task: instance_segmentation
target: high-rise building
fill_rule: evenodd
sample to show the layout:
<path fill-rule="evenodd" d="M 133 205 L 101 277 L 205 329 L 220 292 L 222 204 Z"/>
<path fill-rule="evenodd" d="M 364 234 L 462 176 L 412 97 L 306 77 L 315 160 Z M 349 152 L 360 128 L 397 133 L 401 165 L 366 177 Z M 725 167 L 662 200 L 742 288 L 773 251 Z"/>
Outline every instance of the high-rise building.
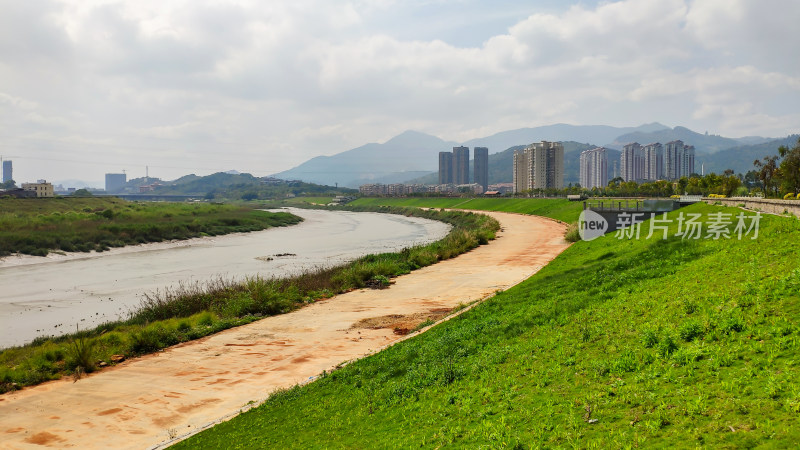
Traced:
<path fill-rule="evenodd" d="M 625 145 L 620 158 L 621 176 L 624 181 L 635 181 L 644 179 L 645 158 L 643 149 L 639 143 L 634 142 Z"/>
<path fill-rule="evenodd" d="M 664 163 L 663 146 L 659 143 L 653 143 L 646 145 L 643 149 L 645 158 L 644 173 L 644 180 L 654 181 L 659 180 L 664 178 Z"/>
<path fill-rule="evenodd" d="M 440 185 L 443 184 L 453 184 L 453 153 L 449 152 L 439 152 L 439 175 L 438 180 Z"/>
<path fill-rule="evenodd" d="M 13 180 L 13 176 L 12 161 L 10 160 L 3 160 L 2 163 L 2 182 L 4 183 Z"/>
<path fill-rule="evenodd" d="M 679 140 L 671 141 L 665 144 L 664 153 L 665 156 L 664 161 L 664 167 L 665 177 L 670 180 L 679 179 L 682 175 L 682 163 L 684 151 L 684 146 L 683 142 Z"/>
<path fill-rule="evenodd" d="M 694 146 L 689 145 L 685 145 L 683 149 L 683 154 L 681 160 L 681 176 L 689 176 L 695 172 L 695 150 Z"/>
<path fill-rule="evenodd" d="M 453 147 L 453 182 L 458 185 L 466 184 L 470 184 L 469 169 L 469 147 L 460 146 L 460 147 Z"/>
<path fill-rule="evenodd" d="M 474 179 L 475 183 L 481 186 L 485 193 L 488 189 L 488 148 L 484 147 L 474 147 Z"/>
<path fill-rule="evenodd" d="M 110 173 L 106 173 L 105 176 L 105 188 L 106 192 L 116 192 L 121 191 L 124 187 L 127 181 L 125 173 L 118 174 Z"/>
<path fill-rule="evenodd" d="M 563 188 L 564 166 L 564 151 L 562 143 L 544 141 L 532 144 L 520 151 L 514 152 L 513 167 L 513 176 L 514 192 L 536 189 L 546 189 L 551 188 L 558 189 Z"/>
<path fill-rule="evenodd" d="M 513 182 L 513 192 L 520 192 L 531 189 L 532 169 L 533 158 L 532 149 L 529 147 L 524 149 L 515 151 L 513 155 L 513 170 L 512 174 Z"/>
<path fill-rule="evenodd" d="M 597 187 L 605 187 L 608 182 L 608 152 L 606 148 L 602 147 L 592 149 L 581 152 L 580 159 L 580 183 L 581 187 L 589 189 Z"/>

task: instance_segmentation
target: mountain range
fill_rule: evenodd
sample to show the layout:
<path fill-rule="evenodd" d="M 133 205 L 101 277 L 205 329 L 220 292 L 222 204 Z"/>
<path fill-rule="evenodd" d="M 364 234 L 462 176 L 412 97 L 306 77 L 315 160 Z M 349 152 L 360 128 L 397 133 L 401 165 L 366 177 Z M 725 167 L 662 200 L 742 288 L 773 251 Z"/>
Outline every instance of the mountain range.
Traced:
<path fill-rule="evenodd" d="M 729 149 L 737 155 L 748 155 L 731 159 L 732 154 L 725 153 L 727 160 L 742 161 L 731 168 L 738 173 L 752 169 L 752 160 L 762 158 L 749 157 L 772 147 L 774 139 L 755 136 L 732 138 L 698 133 L 682 126 L 671 128 L 659 123 L 650 123 L 635 127 L 615 127 L 599 125 L 578 125 L 558 124 L 540 127 L 511 130 L 459 143 L 416 131 L 409 130 L 383 143 L 372 143 L 333 155 L 315 157 L 289 170 L 271 175 L 277 178 L 294 179 L 320 184 L 353 187 L 368 183 L 437 182 L 431 174 L 438 170 L 438 151 L 451 151 L 453 146 L 464 145 L 471 148 L 478 146 L 489 147 L 489 183 L 511 182 L 511 164 L 514 148 L 543 140 L 564 142 L 565 148 L 565 184 L 578 182 L 579 157 L 581 151 L 598 146 L 619 150 L 626 143 L 635 141 L 644 144 L 655 142 L 664 143 L 678 139 L 695 146 L 697 154 L 697 171 L 702 163 L 708 161 L 707 172 L 724 160 L 712 155 Z M 611 151 L 610 161 L 619 160 L 618 152 Z M 765 154 L 774 154 L 779 144 Z"/>

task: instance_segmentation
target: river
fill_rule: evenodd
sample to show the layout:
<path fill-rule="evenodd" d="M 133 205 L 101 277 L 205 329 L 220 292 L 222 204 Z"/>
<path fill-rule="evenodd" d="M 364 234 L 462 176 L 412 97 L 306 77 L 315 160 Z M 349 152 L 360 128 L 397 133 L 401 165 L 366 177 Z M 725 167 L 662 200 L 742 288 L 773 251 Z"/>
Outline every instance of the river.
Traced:
<path fill-rule="evenodd" d="M 265 277 L 290 275 L 312 268 L 343 263 L 366 254 L 401 250 L 405 247 L 428 243 L 442 238 L 450 230 L 448 225 L 430 220 L 387 214 L 295 209 L 289 211 L 306 219 L 298 225 L 255 232 L 180 241 L 172 245 L 158 244 L 115 249 L 108 253 L 74 254 L 63 257 L 40 258 L 30 257 L 17 258 L 17 262 L 0 259 L 0 348 L 24 344 L 42 335 L 59 335 L 81 329 L 91 328 L 108 321 L 127 317 L 128 312 L 139 304 L 142 294 L 182 283 L 204 282 L 219 276 L 227 279 L 258 275 Z"/>

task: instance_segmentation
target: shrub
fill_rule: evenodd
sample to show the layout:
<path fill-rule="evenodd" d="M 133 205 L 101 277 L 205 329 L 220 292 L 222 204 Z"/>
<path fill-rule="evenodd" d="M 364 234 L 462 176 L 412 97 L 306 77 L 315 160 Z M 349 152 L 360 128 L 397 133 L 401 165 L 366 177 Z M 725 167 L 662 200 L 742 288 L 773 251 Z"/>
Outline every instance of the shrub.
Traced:
<path fill-rule="evenodd" d="M 693 319 L 682 324 L 678 331 L 679 337 L 685 341 L 690 342 L 697 338 L 701 337 L 705 331 L 703 325 Z"/>
<path fill-rule="evenodd" d="M 665 337 L 659 340 L 658 347 L 658 352 L 662 357 L 666 357 L 670 355 L 678 348 L 672 337 L 670 335 L 666 335 Z"/>
<path fill-rule="evenodd" d="M 658 344 L 659 340 L 656 332 L 652 330 L 648 329 L 643 332 L 642 342 L 645 348 L 651 348 Z"/>
<path fill-rule="evenodd" d="M 161 347 L 159 340 L 160 334 L 155 328 L 146 327 L 138 332 L 131 334 L 131 346 L 130 348 L 133 353 L 140 354 L 152 352 L 159 350 Z"/>
<path fill-rule="evenodd" d="M 577 221 L 576 223 L 569 224 L 566 230 L 564 238 L 567 242 L 577 242 L 581 240 L 579 229 Z"/>
<path fill-rule="evenodd" d="M 795 199 L 796 197 L 794 193 L 787 193 L 783 198 L 785 199 L 783 200 L 788 200 Z"/>
<path fill-rule="evenodd" d="M 69 358 L 69 366 L 76 369 L 79 367 L 86 373 L 92 372 L 95 368 L 94 359 L 94 348 L 96 343 L 94 340 L 84 336 L 78 336 L 70 340 L 67 350 Z"/>

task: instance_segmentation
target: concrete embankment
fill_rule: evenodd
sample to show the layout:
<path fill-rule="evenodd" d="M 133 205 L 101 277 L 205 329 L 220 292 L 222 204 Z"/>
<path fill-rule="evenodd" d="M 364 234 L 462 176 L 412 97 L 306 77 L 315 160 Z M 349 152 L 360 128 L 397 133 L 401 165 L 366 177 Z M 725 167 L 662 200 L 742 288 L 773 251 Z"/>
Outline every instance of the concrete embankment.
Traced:
<path fill-rule="evenodd" d="M 730 198 L 704 198 L 705 203 L 712 204 L 719 203 L 725 206 L 742 207 L 753 210 L 773 214 L 780 214 L 789 213 L 800 218 L 800 200 L 789 200 L 769 199 L 745 197 L 734 197 Z"/>

